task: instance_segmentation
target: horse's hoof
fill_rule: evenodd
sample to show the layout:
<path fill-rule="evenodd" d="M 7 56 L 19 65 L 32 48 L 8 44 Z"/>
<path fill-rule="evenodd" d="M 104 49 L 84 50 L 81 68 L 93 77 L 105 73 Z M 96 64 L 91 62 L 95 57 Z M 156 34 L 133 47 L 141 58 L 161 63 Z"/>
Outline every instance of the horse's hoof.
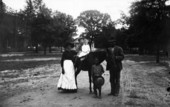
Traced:
<path fill-rule="evenodd" d="M 169 88 L 168 86 L 167 91 L 170 92 L 170 87 Z"/>

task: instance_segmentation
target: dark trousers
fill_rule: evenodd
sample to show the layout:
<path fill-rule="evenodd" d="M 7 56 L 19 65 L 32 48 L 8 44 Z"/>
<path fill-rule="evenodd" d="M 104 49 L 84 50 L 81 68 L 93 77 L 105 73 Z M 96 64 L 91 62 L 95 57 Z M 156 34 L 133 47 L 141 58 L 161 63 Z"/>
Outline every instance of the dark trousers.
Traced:
<path fill-rule="evenodd" d="M 111 94 L 119 94 L 120 86 L 120 76 L 121 70 L 119 69 L 111 69 L 109 70 L 110 74 L 110 78 L 111 90 Z"/>

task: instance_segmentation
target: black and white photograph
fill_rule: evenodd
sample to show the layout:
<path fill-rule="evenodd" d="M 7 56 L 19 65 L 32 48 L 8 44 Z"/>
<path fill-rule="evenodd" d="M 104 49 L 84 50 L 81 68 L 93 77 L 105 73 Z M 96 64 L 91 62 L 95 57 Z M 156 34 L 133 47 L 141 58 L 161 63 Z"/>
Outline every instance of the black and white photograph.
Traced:
<path fill-rule="evenodd" d="M 170 107 L 170 0 L 0 0 L 0 107 Z"/>

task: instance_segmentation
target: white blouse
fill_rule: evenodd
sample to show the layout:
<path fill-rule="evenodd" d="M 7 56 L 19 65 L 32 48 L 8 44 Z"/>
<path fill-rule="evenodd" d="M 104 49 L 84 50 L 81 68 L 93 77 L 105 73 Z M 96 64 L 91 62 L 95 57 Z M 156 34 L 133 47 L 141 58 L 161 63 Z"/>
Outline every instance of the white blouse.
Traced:
<path fill-rule="evenodd" d="M 90 46 L 88 44 L 84 44 L 83 46 L 82 44 L 82 49 L 78 55 L 80 57 L 84 56 L 90 53 Z"/>

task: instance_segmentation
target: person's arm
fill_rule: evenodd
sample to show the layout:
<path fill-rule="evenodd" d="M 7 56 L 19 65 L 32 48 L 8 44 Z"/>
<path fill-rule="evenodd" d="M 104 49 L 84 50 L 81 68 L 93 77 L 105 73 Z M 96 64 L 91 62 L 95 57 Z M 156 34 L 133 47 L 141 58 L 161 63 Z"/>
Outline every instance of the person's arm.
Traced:
<path fill-rule="evenodd" d="M 121 47 L 117 48 L 119 49 L 118 52 L 119 52 L 117 56 L 116 55 L 116 60 L 121 61 L 124 59 L 124 53 L 122 48 Z"/>
<path fill-rule="evenodd" d="M 89 45 L 87 45 L 87 51 L 89 54 L 90 50 L 91 50 Z"/>
<path fill-rule="evenodd" d="M 62 68 L 63 68 L 64 57 L 64 53 L 63 52 L 60 63 Z"/>
<path fill-rule="evenodd" d="M 60 62 L 62 70 L 62 74 L 66 73 L 64 71 L 63 65 L 65 57 L 65 51 L 62 55 L 61 61 Z"/>
<path fill-rule="evenodd" d="M 109 49 L 106 49 L 106 62 L 110 61 L 109 60 Z"/>
<path fill-rule="evenodd" d="M 71 58 L 72 56 L 71 60 L 73 61 L 74 64 L 75 62 L 75 60 L 77 53 L 76 51 L 72 50 L 71 54 L 72 52 L 72 54 Z"/>
<path fill-rule="evenodd" d="M 92 66 L 91 71 L 91 79 L 93 83 L 94 70 L 94 66 Z"/>
<path fill-rule="evenodd" d="M 93 77 L 94 71 L 94 66 L 92 66 L 91 70 L 91 74 Z"/>
<path fill-rule="evenodd" d="M 99 66 L 101 66 L 102 74 L 104 73 L 104 69 L 102 65 Z"/>
<path fill-rule="evenodd" d="M 83 45 L 82 48 L 82 52 L 87 53 L 91 52 L 90 51 L 90 46 L 88 45 Z"/>

